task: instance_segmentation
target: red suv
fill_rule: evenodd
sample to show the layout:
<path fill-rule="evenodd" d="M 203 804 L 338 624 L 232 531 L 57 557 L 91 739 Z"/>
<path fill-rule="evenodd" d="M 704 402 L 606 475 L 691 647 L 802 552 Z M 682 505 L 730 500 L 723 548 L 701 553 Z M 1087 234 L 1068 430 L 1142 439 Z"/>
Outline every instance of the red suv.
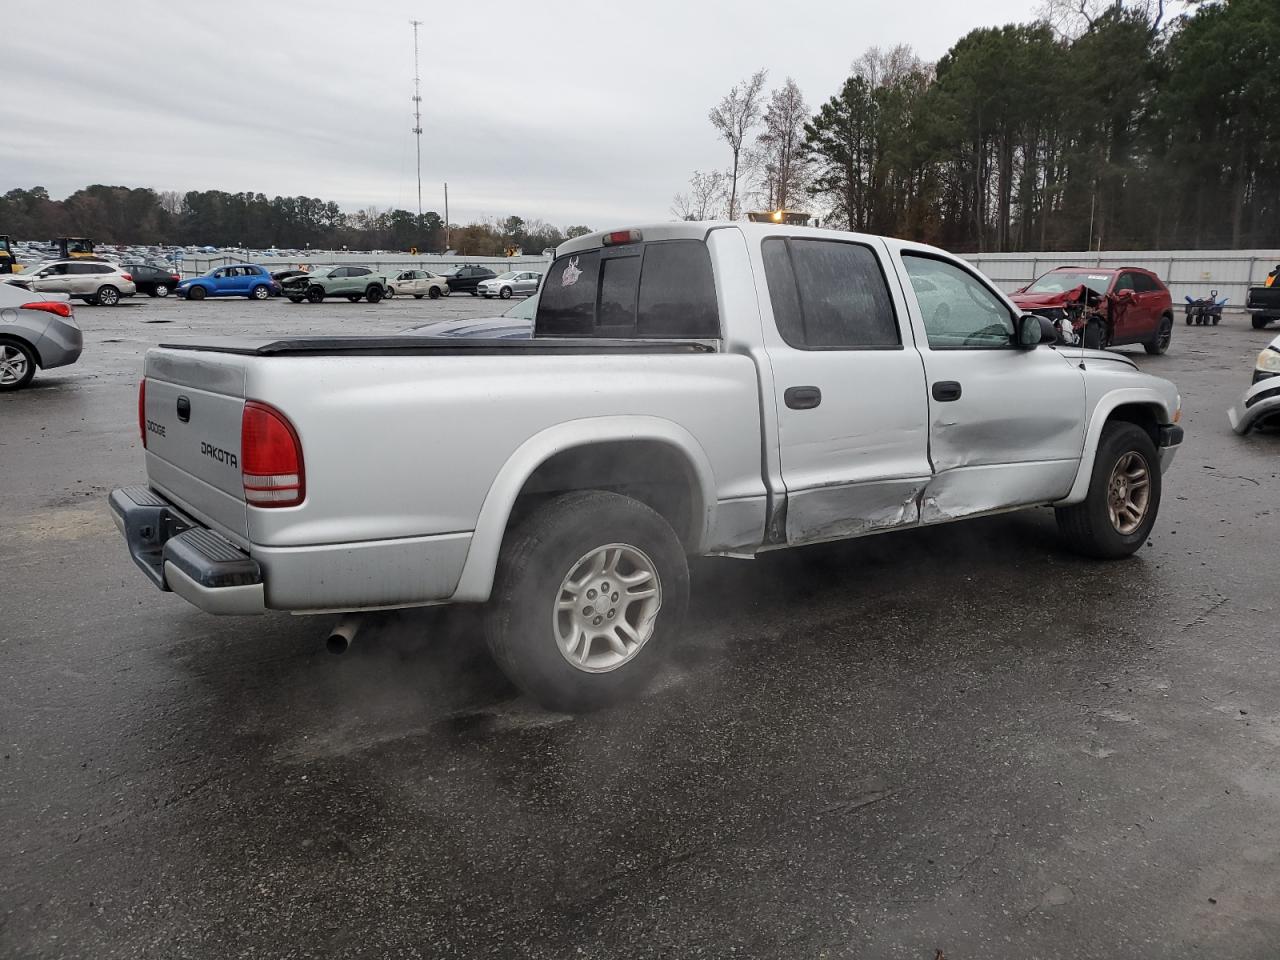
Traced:
<path fill-rule="evenodd" d="M 1163 354 L 1169 346 L 1173 325 L 1172 299 L 1169 290 L 1153 272 L 1137 267 L 1108 268 L 1058 267 L 1011 295 L 1012 302 L 1027 312 L 1045 316 L 1058 322 L 1069 320 L 1076 337 L 1082 337 L 1085 347 L 1102 348 L 1116 345 L 1142 343 L 1149 354 Z"/>

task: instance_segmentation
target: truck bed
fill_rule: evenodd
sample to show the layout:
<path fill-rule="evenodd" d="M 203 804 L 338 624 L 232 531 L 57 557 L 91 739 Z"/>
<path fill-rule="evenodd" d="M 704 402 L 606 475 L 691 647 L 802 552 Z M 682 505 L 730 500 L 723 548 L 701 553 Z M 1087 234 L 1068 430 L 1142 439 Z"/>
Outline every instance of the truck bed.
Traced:
<path fill-rule="evenodd" d="M 249 338 L 220 338 L 215 340 L 162 343 L 160 348 L 250 356 L 437 355 L 464 355 L 468 356 L 526 354 L 557 355 L 612 353 L 649 354 L 716 353 L 719 349 L 719 340 L 677 339 L 533 338 L 528 339 L 448 338 L 401 335 L 343 336 L 297 337 L 266 341 Z"/>

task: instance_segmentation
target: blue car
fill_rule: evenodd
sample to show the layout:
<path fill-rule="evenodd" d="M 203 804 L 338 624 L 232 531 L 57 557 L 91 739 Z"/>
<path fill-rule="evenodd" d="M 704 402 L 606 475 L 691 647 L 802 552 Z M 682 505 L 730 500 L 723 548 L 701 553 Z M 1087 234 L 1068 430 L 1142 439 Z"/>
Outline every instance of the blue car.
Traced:
<path fill-rule="evenodd" d="M 216 268 L 198 277 L 184 280 L 178 284 L 174 291 L 180 297 L 198 300 L 210 297 L 243 296 L 251 299 L 264 300 L 279 292 L 279 286 L 266 269 L 260 266 L 249 264 L 237 264 Z"/>

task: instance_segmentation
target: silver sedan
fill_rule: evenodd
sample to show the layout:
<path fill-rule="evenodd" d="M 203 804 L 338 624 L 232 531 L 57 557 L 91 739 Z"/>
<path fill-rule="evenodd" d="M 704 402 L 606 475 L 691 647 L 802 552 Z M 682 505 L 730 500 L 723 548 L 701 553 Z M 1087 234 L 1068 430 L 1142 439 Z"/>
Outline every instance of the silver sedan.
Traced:
<path fill-rule="evenodd" d="M 74 363 L 81 354 L 83 340 L 69 298 L 61 294 L 32 292 L 11 284 L 0 284 L 0 392 L 14 391 L 25 387 L 33 377 L 37 367 L 50 368 Z"/>
<path fill-rule="evenodd" d="M 477 292 L 486 298 L 497 297 L 508 300 L 512 295 L 526 296 L 537 292 L 542 275 L 531 271 L 508 272 L 482 282 L 477 286 Z"/>

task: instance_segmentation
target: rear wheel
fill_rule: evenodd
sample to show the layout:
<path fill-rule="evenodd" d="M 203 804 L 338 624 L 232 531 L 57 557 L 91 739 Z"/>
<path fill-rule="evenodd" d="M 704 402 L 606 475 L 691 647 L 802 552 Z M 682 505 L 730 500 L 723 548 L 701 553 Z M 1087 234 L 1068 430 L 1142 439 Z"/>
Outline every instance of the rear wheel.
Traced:
<path fill-rule="evenodd" d="M 253 288 L 250 295 L 252 299 L 258 300 L 260 301 L 268 299 L 270 295 L 270 291 L 269 287 L 263 284 L 261 284 L 254 287 Z"/>
<path fill-rule="evenodd" d="M 546 709 L 573 712 L 597 709 L 638 694 L 651 681 L 681 628 L 688 597 L 688 568 L 684 550 L 674 531 L 662 516 L 638 501 L 608 491 L 580 491 L 556 497 L 536 509 L 507 534 L 496 574 L 492 602 L 486 614 L 486 639 L 497 663 L 516 685 Z"/>
<path fill-rule="evenodd" d="M 1104 426 L 1093 465 L 1088 493 L 1084 502 L 1055 510 L 1059 529 L 1073 549 L 1087 556 L 1109 559 L 1131 555 L 1143 545 L 1154 524 L 1160 503 L 1162 485 L 1157 449 L 1149 434 L 1142 427 L 1123 421 L 1111 421 Z"/>
<path fill-rule="evenodd" d="M 1185 325 L 1192 325 L 1193 321 L 1191 314 L 1187 314 L 1185 320 Z"/>
<path fill-rule="evenodd" d="M 99 288 L 94 297 L 94 302 L 99 305 L 108 306 L 114 306 L 118 304 L 120 297 L 119 291 L 115 287 L 108 285 L 104 285 Z"/>
<path fill-rule="evenodd" d="M 310 303 L 321 303 L 325 298 L 325 292 L 323 288 L 318 285 L 313 284 L 307 289 L 306 298 Z"/>
<path fill-rule="evenodd" d="M 206 296 L 206 291 L 204 287 L 200 286 L 192 286 L 188 292 L 188 298 L 192 300 L 203 300 Z"/>
<path fill-rule="evenodd" d="M 25 344 L 16 340 L 0 337 L 0 392 L 16 391 L 26 386 L 33 378 L 37 365 L 33 351 Z"/>
<path fill-rule="evenodd" d="M 473 288 L 469 292 L 471 296 L 475 297 L 479 295 L 478 290 Z"/>
<path fill-rule="evenodd" d="M 1158 330 L 1154 338 L 1143 344 L 1146 352 L 1152 355 L 1162 355 L 1166 353 L 1170 344 L 1173 321 L 1172 317 L 1166 316 L 1161 319 Z"/>
<path fill-rule="evenodd" d="M 170 294 L 170 289 L 168 285 L 161 282 L 154 287 L 154 296 L 162 298 L 166 297 Z"/>
<path fill-rule="evenodd" d="M 379 303 L 383 298 L 383 288 L 375 284 L 368 287 L 365 293 L 365 297 L 369 303 Z"/>
<path fill-rule="evenodd" d="M 1264 329 L 1270 321 L 1271 317 L 1258 316 L 1256 315 L 1252 317 L 1252 325 L 1253 329 L 1258 330 Z"/>

